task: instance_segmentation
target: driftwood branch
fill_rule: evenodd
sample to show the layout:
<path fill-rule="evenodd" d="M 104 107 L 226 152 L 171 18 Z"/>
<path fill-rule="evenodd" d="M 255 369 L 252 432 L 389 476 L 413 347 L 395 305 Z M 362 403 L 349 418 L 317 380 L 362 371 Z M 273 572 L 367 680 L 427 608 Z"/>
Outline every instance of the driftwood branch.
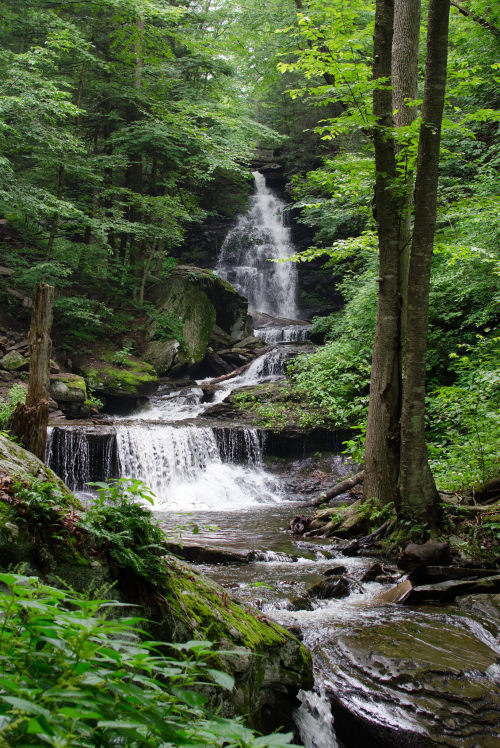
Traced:
<path fill-rule="evenodd" d="M 347 491 L 362 482 L 364 478 L 364 471 L 362 471 L 336 485 L 321 495 L 316 499 L 310 502 L 309 506 L 319 506 L 333 498 Z"/>
<path fill-rule="evenodd" d="M 217 384 L 240 375 L 246 371 L 249 367 L 253 361 L 250 361 L 242 366 L 226 374 L 213 379 L 206 383 L 210 385 Z"/>
<path fill-rule="evenodd" d="M 477 23 L 495 35 L 500 36 L 500 29 L 496 26 L 487 21 L 485 18 L 474 13 L 462 5 L 458 4 L 457 2 L 451 1 L 450 5 L 458 10 L 460 14 L 470 18 Z"/>

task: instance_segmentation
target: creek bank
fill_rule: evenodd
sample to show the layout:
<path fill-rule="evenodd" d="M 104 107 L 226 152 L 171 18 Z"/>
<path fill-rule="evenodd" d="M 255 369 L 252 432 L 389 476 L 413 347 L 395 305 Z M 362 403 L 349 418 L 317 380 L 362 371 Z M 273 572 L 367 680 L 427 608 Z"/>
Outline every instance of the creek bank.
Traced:
<path fill-rule="evenodd" d="M 0 495 L 0 567 L 5 571 L 13 564 L 24 563 L 25 573 L 41 577 L 46 583 L 58 585 L 61 579 L 78 590 L 98 589 L 104 584 L 113 586 L 109 594 L 123 602 L 141 606 L 145 618 L 152 622 L 149 633 L 158 640 L 179 642 L 195 638 L 210 638 L 222 652 L 215 657 L 236 680 L 235 689 L 227 695 L 217 692 L 213 698 L 224 715 L 244 714 L 251 725 L 263 731 L 291 724 L 291 712 L 298 689 L 312 686 L 311 654 L 286 629 L 233 600 L 224 589 L 167 553 L 157 561 L 162 567 L 162 582 L 151 583 L 114 562 L 105 554 L 95 554 L 92 543 L 78 521 L 83 510 L 80 503 L 48 467 L 24 450 L 0 435 L 0 474 L 3 480 Z M 35 501 L 29 506 L 22 501 L 12 480 L 32 481 L 34 476 L 43 481 L 51 492 L 50 507 L 43 509 L 50 521 L 40 522 Z"/>

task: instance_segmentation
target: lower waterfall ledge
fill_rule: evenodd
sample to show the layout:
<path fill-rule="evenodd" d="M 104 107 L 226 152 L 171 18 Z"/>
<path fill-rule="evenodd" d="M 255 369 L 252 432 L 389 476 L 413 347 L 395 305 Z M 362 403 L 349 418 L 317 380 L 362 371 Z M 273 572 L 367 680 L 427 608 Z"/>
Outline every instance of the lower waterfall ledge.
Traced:
<path fill-rule="evenodd" d="M 264 732 L 282 727 L 293 729 L 292 714 L 298 690 L 311 688 L 313 681 L 311 653 L 286 629 L 237 602 L 217 583 L 193 571 L 190 566 L 169 554 L 158 558 L 158 565 L 164 565 L 165 573 L 158 575 L 155 584 L 116 563 L 105 553 L 98 553 L 85 528 L 78 524 L 83 512 L 80 504 L 50 469 L 29 452 L 0 435 L 0 477 L 2 484 L 0 495 L 0 570 L 5 571 L 21 563 L 24 574 L 38 576 L 46 583 L 57 586 L 68 584 L 78 591 L 86 591 L 101 595 L 104 586 L 107 590 L 106 594 L 126 604 L 141 606 L 149 635 L 160 641 L 182 642 L 191 639 L 209 639 L 217 646 L 216 663 L 235 678 L 235 688 L 230 692 L 212 691 L 210 700 L 222 716 L 244 715 L 249 725 Z M 39 513 L 24 501 L 22 490 L 17 488 L 18 482 L 40 488 L 41 483 L 50 516 L 42 522 Z"/>

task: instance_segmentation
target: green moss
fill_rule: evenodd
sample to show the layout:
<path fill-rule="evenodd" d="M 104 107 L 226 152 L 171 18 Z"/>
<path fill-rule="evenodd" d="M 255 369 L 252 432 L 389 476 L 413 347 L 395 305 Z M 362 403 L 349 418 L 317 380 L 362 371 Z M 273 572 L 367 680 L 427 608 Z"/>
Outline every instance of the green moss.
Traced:
<path fill-rule="evenodd" d="M 89 363 L 80 364 L 80 368 L 90 387 L 105 394 L 123 396 L 139 397 L 147 394 L 158 383 L 158 377 L 153 367 L 149 364 L 128 356 L 124 366 L 116 366 L 108 361 L 113 355 L 106 352 L 101 354 L 101 360 L 93 360 Z"/>
<path fill-rule="evenodd" d="M 263 647 L 283 645 L 292 636 L 285 629 L 276 624 L 258 620 L 255 614 L 236 603 L 217 585 L 209 580 L 195 574 L 186 566 L 166 560 L 166 564 L 172 568 L 168 583 L 169 589 L 168 603 L 174 615 L 184 619 L 187 625 L 207 637 L 213 640 L 231 639 L 255 651 L 260 651 Z"/>

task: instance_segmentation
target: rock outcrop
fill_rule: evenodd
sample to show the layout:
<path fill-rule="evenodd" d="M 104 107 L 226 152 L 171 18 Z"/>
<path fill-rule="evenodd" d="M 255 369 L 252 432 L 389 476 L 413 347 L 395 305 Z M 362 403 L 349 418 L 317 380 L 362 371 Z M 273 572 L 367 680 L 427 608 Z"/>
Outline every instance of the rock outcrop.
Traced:
<path fill-rule="evenodd" d="M 73 365 L 84 378 L 89 388 L 96 392 L 104 397 L 106 406 L 111 410 L 131 409 L 154 390 L 158 383 L 157 373 L 151 365 L 127 353 L 117 352 L 109 346 L 100 346 L 88 355 L 76 358 Z"/>
<path fill-rule="evenodd" d="M 226 281 L 220 278 L 212 271 L 192 266 L 179 266 L 172 270 L 167 279 L 155 285 L 149 297 L 157 310 L 147 332 L 148 342 L 145 353 L 145 359 L 154 366 L 160 375 L 185 368 L 189 369 L 201 363 L 207 354 L 219 349 L 229 347 L 251 335 L 253 331 L 252 319 L 248 314 L 248 302 Z"/>
<path fill-rule="evenodd" d="M 332 702 L 337 733 L 349 745 L 369 745 L 375 748 L 434 748 L 439 745 L 454 748 L 497 748 L 500 744 L 498 726 L 500 722 L 500 686 L 497 648 L 479 624 L 474 631 L 468 626 L 446 616 L 416 611 L 413 617 L 399 620 L 396 612 L 391 611 L 382 622 L 364 621 L 341 632 L 331 645 L 318 650 L 319 662 L 329 671 L 328 692 Z M 477 619 L 481 622 L 480 610 Z"/>
<path fill-rule="evenodd" d="M 215 663 L 236 678 L 233 692 L 214 692 L 212 700 L 223 716 L 244 715 L 251 726 L 266 731 L 282 726 L 291 727 L 295 697 L 299 690 L 312 688 L 311 655 L 292 634 L 277 624 L 236 601 L 218 584 L 194 572 L 192 568 L 169 554 L 157 559 L 164 567 L 164 572 L 153 588 L 144 577 L 136 576 L 95 551 L 78 519 L 83 510 L 78 501 L 54 474 L 40 460 L 0 435 L 0 570 L 23 561 L 25 574 L 38 576 L 50 584 L 68 583 L 77 590 L 100 589 L 105 583 L 109 588 L 108 594 L 126 603 L 140 605 L 149 627 L 149 635 L 158 640 L 180 642 L 192 639 L 208 639 L 215 643 Z M 15 479 L 32 482 L 34 477 L 42 481 L 52 492 L 51 522 L 43 525 L 16 494 Z"/>

